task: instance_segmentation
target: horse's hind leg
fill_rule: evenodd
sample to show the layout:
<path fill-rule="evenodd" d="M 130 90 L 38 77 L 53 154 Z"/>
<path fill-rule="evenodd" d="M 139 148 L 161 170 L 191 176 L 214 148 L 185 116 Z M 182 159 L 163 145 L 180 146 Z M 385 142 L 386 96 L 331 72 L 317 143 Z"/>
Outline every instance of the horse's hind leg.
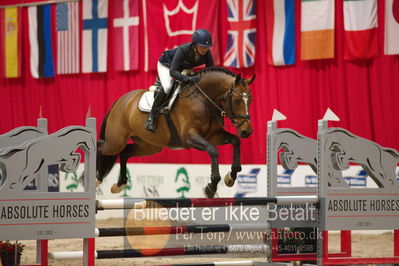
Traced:
<path fill-rule="evenodd" d="M 101 184 L 105 176 L 107 176 L 113 167 L 113 166 L 115 163 L 117 156 L 118 155 L 105 155 L 100 152 L 102 151 L 98 151 L 97 154 L 97 185 Z"/>
<path fill-rule="evenodd" d="M 231 172 L 227 173 L 224 179 L 226 186 L 231 187 L 233 186 L 237 177 L 237 173 L 241 171 L 242 170 L 240 158 L 240 138 L 235 135 L 231 134 L 227 132 L 224 132 L 225 140 L 225 142 L 232 144 L 233 148 L 233 162 L 231 168 Z"/>
<path fill-rule="evenodd" d="M 163 149 L 144 142 L 139 142 L 141 143 L 128 144 L 123 151 L 119 154 L 120 160 L 120 175 L 117 183 L 112 186 L 111 191 L 113 193 L 118 193 L 122 191 L 125 187 L 127 183 L 128 179 L 127 174 L 127 162 L 130 157 L 137 156 L 147 156 L 158 153 Z"/>
<path fill-rule="evenodd" d="M 219 183 L 221 179 L 219 171 L 219 167 L 218 158 L 219 154 L 217 149 L 205 139 L 201 136 L 197 134 L 194 133 L 189 137 L 188 141 L 189 145 L 196 149 L 208 152 L 211 158 L 211 182 L 207 184 L 205 188 L 205 192 L 208 198 L 213 198 L 217 190 L 218 183 Z"/>
<path fill-rule="evenodd" d="M 104 177 L 108 175 L 116 161 L 117 155 L 104 155 L 103 153 L 103 149 L 104 141 L 99 141 L 97 144 L 98 148 L 97 149 L 96 163 L 97 167 L 97 186 L 102 183 Z"/>

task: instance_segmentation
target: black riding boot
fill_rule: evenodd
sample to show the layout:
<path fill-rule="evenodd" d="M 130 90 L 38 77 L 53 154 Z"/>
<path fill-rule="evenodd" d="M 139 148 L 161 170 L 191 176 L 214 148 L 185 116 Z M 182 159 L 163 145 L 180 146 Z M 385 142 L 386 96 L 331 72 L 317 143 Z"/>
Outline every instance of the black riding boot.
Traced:
<path fill-rule="evenodd" d="M 163 89 L 160 89 L 157 94 L 154 100 L 154 102 L 150 113 L 148 119 L 145 124 L 145 128 L 150 131 L 155 132 L 156 128 L 156 120 L 160 111 L 160 106 L 163 102 L 165 99 L 166 95 Z"/>

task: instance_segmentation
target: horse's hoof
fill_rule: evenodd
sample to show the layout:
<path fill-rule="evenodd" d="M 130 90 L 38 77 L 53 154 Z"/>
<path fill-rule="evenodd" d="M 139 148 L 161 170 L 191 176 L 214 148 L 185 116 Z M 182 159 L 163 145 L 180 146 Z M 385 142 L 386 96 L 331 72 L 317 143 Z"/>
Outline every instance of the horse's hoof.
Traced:
<path fill-rule="evenodd" d="M 235 181 L 231 176 L 231 172 L 228 172 L 225 176 L 224 180 L 227 187 L 232 187 L 234 185 Z"/>
<path fill-rule="evenodd" d="M 97 179 L 96 182 L 96 187 L 97 187 L 102 184 L 102 181 L 101 181 Z"/>
<path fill-rule="evenodd" d="M 120 186 L 119 186 L 116 184 L 114 184 L 111 188 L 111 193 L 116 194 L 121 192 L 126 186 L 126 184 L 124 184 Z"/>
<path fill-rule="evenodd" d="M 207 185 L 204 190 L 205 194 L 206 194 L 207 198 L 213 198 L 216 192 L 217 191 L 213 191 L 209 186 L 210 185 Z"/>

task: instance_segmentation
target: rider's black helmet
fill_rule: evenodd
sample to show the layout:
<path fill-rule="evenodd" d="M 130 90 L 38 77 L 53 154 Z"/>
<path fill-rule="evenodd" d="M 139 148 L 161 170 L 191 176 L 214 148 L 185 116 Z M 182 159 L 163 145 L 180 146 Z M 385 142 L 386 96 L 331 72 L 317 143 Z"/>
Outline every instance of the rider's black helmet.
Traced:
<path fill-rule="evenodd" d="M 203 29 L 199 29 L 195 31 L 192 36 L 192 42 L 200 46 L 205 47 L 211 47 L 213 46 L 212 41 L 212 37 L 210 33 L 207 30 Z"/>

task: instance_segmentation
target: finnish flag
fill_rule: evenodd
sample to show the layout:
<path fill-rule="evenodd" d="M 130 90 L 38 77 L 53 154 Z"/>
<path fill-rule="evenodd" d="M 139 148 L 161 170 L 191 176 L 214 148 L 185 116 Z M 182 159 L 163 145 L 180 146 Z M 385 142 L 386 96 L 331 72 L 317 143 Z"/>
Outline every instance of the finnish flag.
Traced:
<path fill-rule="evenodd" d="M 108 22 L 108 0 L 83 0 L 83 38 L 82 67 L 83 73 L 98 72 L 107 72 L 107 44 Z"/>

